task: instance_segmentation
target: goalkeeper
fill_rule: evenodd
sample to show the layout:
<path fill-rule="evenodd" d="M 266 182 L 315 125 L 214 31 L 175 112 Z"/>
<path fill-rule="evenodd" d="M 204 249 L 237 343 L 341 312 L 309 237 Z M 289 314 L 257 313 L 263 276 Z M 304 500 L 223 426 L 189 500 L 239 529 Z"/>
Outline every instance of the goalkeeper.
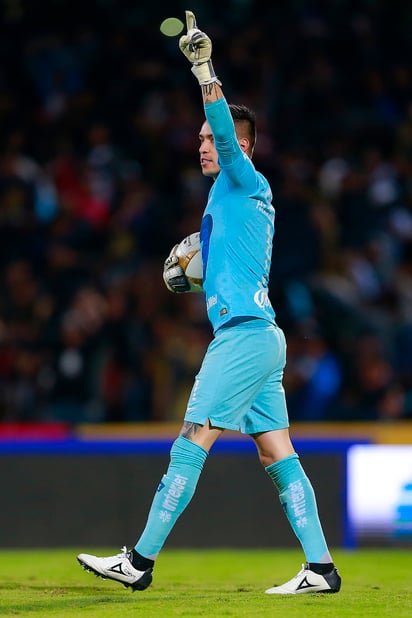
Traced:
<path fill-rule="evenodd" d="M 285 584 L 267 589 L 266 594 L 331 593 L 339 591 L 341 580 L 328 549 L 319 519 L 314 492 L 290 440 L 287 410 L 282 380 L 286 357 L 286 346 L 283 331 L 276 325 L 275 314 L 268 296 L 268 286 L 274 229 L 274 212 L 271 189 L 266 179 L 256 171 L 251 160 L 256 139 L 254 115 L 247 107 L 227 104 L 211 61 L 212 44 L 210 38 L 198 29 L 192 12 L 186 11 L 187 33 L 180 38 L 180 49 L 192 65 L 192 71 L 200 84 L 206 118 L 199 133 L 200 145 L 199 150 L 202 173 L 214 180 L 202 220 L 200 234 L 203 264 L 203 284 L 209 320 L 213 327 L 214 337 L 208 349 L 190 395 L 181 432 L 171 448 L 170 463 L 153 499 L 146 526 L 134 548 L 108 558 L 81 553 L 77 559 L 85 569 L 129 586 L 134 590 L 142 590 L 150 585 L 155 561 L 175 523 L 191 500 L 210 449 L 225 429 L 238 430 L 251 436 L 256 445 L 260 462 L 274 483 L 287 518 L 303 549 L 305 563 L 299 573 Z M 170 290 L 177 293 L 190 291 L 190 286 L 177 260 L 174 248 L 165 263 L 164 280 Z"/>

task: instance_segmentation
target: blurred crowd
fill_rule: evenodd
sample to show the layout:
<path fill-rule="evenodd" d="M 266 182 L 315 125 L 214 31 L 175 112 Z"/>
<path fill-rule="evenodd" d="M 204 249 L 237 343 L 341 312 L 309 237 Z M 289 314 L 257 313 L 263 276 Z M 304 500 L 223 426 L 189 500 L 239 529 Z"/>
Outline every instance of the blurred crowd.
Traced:
<path fill-rule="evenodd" d="M 193 1 L 191 7 L 176 1 L 172 10 L 129 1 L 97 0 L 92 3 L 44 0 L 40 12 L 37 3 L 21 0 L 2 0 L 0 35 L 0 421 L 94 422 L 165 421 L 181 419 L 190 387 L 211 336 L 202 294 L 171 295 L 162 283 L 162 262 L 174 244 L 198 228 L 211 182 L 201 176 L 198 163 L 198 132 L 203 118 L 200 91 L 174 38 L 162 36 L 158 28 L 164 17 L 183 17 L 185 8 L 191 8 L 214 42 L 214 64 L 229 101 L 248 104 L 257 112 L 258 130 L 255 164 L 271 183 L 276 211 L 276 229 L 270 287 L 271 298 L 289 345 L 285 382 L 291 421 L 368 420 L 393 421 L 412 417 L 412 32 L 411 3 L 371 0 L 280 1 L 269 7 L 257 0 Z"/>

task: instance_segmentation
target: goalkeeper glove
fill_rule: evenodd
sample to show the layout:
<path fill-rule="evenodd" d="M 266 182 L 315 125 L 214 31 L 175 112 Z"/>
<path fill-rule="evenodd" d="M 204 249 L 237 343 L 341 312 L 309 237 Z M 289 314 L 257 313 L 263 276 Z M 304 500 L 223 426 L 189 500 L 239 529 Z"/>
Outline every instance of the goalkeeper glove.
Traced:
<path fill-rule="evenodd" d="M 179 46 L 181 51 L 193 65 L 191 70 L 197 78 L 200 85 L 207 85 L 215 82 L 221 85 L 214 71 L 211 59 L 212 47 L 212 43 L 208 35 L 198 29 L 196 25 L 196 20 L 194 14 L 190 11 L 186 11 L 186 16 L 187 34 L 182 36 L 179 41 Z"/>
<path fill-rule="evenodd" d="M 169 291 L 176 293 L 183 293 L 191 290 L 191 286 L 182 268 L 179 264 L 179 260 L 176 254 L 176 252 L 178 245 L 176 244 L 171 251 L 164 263 L 163 276 L 165 284 Z"/>

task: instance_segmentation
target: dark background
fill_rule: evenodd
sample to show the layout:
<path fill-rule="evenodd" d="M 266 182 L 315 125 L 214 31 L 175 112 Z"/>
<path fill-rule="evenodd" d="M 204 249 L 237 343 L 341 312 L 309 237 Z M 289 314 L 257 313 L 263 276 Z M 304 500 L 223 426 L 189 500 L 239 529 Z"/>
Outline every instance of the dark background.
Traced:
<path fill-rule="evenodd" d="M 120 542 L 132 546 L 136 541 L 136 531 L 142 530 L 146 522 L 146 514 L 156 488 L 168 464 L 168 456 L 128 454 L 117 454 L 109 456 L 92 454 L 71 456 L 29 455 L 2 455 L 1 462 L 8 474 L 1 474 L 0 487 L 3 496 L 7 496 L 0 512 L 0 548 L 74 547 L 86 549 L 94 547 L 118 547 Z M 199 482 L 198 491 L 168 539 L 168 547 L 240 547 L 244 548 L 295 547 L 297 542 L 283 512 L 272 482 L 259 464 L 255 455 L 217 454 L 210 457 Z M 309 455 L 302 455 L 302 462 L 308 474 L 312 477 L 325 534 L 331 546 L 341 546 L 344 541 L 345 511 L 343 488 L 344 459 L 340 454 Z"/>

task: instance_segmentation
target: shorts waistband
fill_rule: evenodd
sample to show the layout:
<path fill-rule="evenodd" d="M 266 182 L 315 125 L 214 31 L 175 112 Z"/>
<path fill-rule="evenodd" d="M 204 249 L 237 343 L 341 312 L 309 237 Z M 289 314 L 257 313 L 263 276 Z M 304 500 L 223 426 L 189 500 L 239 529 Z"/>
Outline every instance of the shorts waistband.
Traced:
<path fill-rule="evenodd" d="M 262 318 L 257 317 L 253 316 L 239 316 L 234 318 L 233 318 L 228 322 L 221 326 L 216 332 L 217 333 L 226 329 L 239 326 L 244 326 L 248 328 L 263 328 L 271 326 L 277 328 L 277 326 L 274 322 L 270 322 Z"/>

